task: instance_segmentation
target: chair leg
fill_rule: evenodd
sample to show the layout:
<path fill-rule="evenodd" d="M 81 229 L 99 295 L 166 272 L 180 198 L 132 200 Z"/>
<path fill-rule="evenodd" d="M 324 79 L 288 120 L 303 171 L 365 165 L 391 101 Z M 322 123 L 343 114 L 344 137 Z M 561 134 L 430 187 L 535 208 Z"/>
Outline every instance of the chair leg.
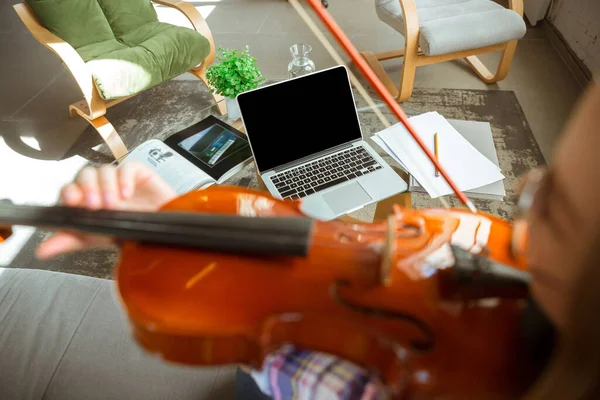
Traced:
<path fill-rule="evenodd" d="M 223 96 L 216 93 L 211 93 L 214 100 L 217 104 L 219 111 L 221 115 L 225 115 L 227 112 L 225 101 Z M 206 77 L 206 69 L 204 68 L 200 70 L 190 70 L 190 72 L 199 78 L 206 86 L 210 91 L 211 87 Z"/>
<path fill-rule="evenodd" d="M 78 115 L 80 116 L 90 123 L 102 138 L 117 161 L 120 162 L 120 158 L 127 154 L 128 150 L 124 143 L 112 124 L 108 121 L 104 115 L 99 116 L 91 120 L 89 109 L 84 101 L 83 101 L 69 105 L 69 112 L 72 117 Z"/>
<path fill-rule="evenodd" d="M 398 97 L 398 91 L 395 85 L 379 61 L 378 55 L 373 53 L 369 51 L 365 51 L 360 53 L 369 65 L 378 78 L 383 84 L 386 88 L 392 97 Z"/>
<path fill-rule="evenodd" d="M 89 123 L 93 126 L 103 139 L 116 160 L 120 161 L 120 158 L 127 154 L 128 150 L 124 143 L 112 124 L 103 116 L 102 116 L 92 120 L 87 119 Z"/>
<path fill-rule="evenodd" d="M 497 69 L 496 74 L 492 74 L 486 66 L 481 61 L 477 56 L 469 56 L 464 59 L 467 63 L 485 83 L 489 84 L 498 82 L 506 78 L 511 65 L 518 41 L 514 40 L 507 43 L 504 49 Z"/>
<path fill-rule="evenodd" d="M 416 53 L 413 57 L 406 54 L 403 60 L 403 63 L 401 75 L 401 81 L 399 87 L 399 93 L 396 100 L 401 103 L 407 101 L 411 96 L 413 91 L 417 65 L 416 62 Z"/>
<path fill-rule="evenodd" d="M 389 51 L 385 52 L 375 53 L 374 55 L 378 61 L 383 61 L 399 57 L 403 57 L 405 52 L 403 48 L 399 50 Z"/>
<path fill-rule="evenodd" d="M 411 52 L 407 52 L 400 50 L 374 54 L 368 51 L 361 52 L 361 54 L 370 67 L 387 89 L 392 96 L 399 102 L 403 102 L 407 100 L 411 97 L 414 85 L 414 80 L 417 66 L 416 59 L 418 55 L 418 45 Z M 393 59 L 391 58 L 403 57 L 403 62 L 400 85 L 397 88 L 379 61 Z"/>
<path fill-rule="evenodd" d="M 400 85 L 398 88 L 398 97 L 395 99 L 400 103 L 404 102 L 409 99 L 412 94 L 413 89 L 415 85 L 415 75 L 417 71 L 417 59 L 419 56 L 419 31 L 414 29 L 412 30 L 407 28 L 407 32 L 404 38 L 404 57 L 402 61 L 402 72 L 400 76 Z"/>

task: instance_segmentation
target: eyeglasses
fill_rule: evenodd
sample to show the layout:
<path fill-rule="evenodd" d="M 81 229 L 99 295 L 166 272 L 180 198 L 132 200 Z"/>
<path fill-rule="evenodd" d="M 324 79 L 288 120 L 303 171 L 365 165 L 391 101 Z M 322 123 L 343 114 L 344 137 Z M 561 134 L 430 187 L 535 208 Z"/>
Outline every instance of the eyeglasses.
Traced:
<path fill-rule="evenodd" d="M 528 245 L 528 234 L 530 217 L 534 208 L 539 212 L 543 213 L 545 208 L 544 192 L 548 191 L 551 175 L 546 168 L 538 168 L 527 173 L 523 178 L 517 206 L 517 214 L 513 223 L 512 241 L 511 250 L 514 257 L 518 257 L 524 255 Z"/>

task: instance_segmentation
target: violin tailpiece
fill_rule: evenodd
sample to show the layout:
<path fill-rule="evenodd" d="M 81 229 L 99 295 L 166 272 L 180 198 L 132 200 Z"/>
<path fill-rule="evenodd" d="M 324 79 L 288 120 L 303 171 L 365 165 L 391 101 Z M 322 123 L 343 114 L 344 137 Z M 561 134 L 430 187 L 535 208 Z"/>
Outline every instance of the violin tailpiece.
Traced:
<path fill-rule="evenodd" d="M 473 294 L 477 293 L 476 297 L 514 297 L 515 295 L 519 297 L 526 295 L 532 275 L 529 272 L 521 270 L 502 264 L 491 259 L 483 252 L 480 254 L 474 254 L 467 250 L 455 245 L 451 245 L 452 250 L 455 261 L 450 275 L 451 285 L 455 287 L 459 293 L 467 294 L 468 293 Z"/>

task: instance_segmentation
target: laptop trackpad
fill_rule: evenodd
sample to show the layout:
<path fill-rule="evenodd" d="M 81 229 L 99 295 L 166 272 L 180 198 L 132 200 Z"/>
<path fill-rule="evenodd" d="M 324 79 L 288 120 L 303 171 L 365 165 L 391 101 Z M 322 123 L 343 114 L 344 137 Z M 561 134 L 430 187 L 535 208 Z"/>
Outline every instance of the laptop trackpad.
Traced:
<path fill-rule="evenodd" d="M 323 198 L 334 213 L 338 214 L 343 213 L 361 206 L 371 201 L 372 197 L 367 193 L 359 183 L 355 182 L 330 191 L 322 195 Z"/>

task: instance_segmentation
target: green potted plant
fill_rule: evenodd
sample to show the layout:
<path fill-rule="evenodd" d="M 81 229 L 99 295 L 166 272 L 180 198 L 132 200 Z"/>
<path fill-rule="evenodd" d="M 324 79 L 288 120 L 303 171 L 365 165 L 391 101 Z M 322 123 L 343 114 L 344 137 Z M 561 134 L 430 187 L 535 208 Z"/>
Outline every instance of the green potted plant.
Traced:
<path fill-rule="evenodd" d="M 222 53 L 217 55 L 218 63 L 211 65 L 207 70 L 206 76 L 208 81 L 212 88 L 211 91 L 225 97 L 228 114 L 231 119 L 236 119 L 240 117 L 240 112 L 235 99 L 237 95 L 248 90 L 255 89 L 265 80 L 256 64 L 256 59 L 249 54 L 249 48 L 248 45 L 242 53 L 235 49 L 229 49 L 221 47 L 217 50 Z"/>

